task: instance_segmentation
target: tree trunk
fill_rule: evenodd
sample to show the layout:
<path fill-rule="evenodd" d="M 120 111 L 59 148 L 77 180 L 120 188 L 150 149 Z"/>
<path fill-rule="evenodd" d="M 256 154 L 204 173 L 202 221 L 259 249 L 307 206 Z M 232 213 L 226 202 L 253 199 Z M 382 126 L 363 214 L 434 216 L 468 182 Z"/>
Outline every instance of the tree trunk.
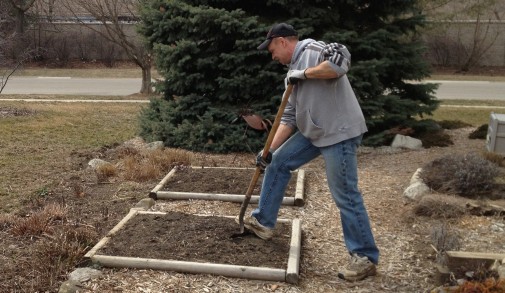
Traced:
<path fill-rule="evenodd" d="M 20 35 L 24 34 L 25 15 L 24 11 L 16 7 L 15 9 L 16 17 L 16 33 Z"/>
<path fill-rule="evenodd" d="M 153 93 L 151 78 L 151 65 L 149 64 L 140 68 L 142 68 L 142 83 L 140 93 L 143 94 L 149 94 Z"/>
<path fill-rule="evenodd" d="M 21 34 L 23 34 L 25 30 L 24 31 L 25 23 L 25 14 L 28 9 L 34 4 L 35 0 L 27 0 L 27 2 L 23 1 L 22 0 L 20 4 L 15 2 L 16 1 L 10 0 L 10 2 L 15 11 L 16 17 L 16 33 Z"/>

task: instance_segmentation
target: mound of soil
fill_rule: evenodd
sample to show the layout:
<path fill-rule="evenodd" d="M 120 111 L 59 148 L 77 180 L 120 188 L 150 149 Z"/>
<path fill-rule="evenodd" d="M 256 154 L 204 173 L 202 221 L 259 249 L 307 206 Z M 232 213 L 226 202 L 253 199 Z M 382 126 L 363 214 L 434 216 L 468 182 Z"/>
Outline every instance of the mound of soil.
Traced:
<path fill-rule="evenodd" d="M 121 256 L 196 262 L 201 262 L 262 267 L 286 269 L 290 243 L 290 224 L 278 223 L 276 227 L 273 239 L 269 241 L 265 241 L 250 233 L 239 237 L 231 237 L 240 232 L 239 227 L 232 218 L 209 216 L 199 216 L 176 212 L 171 212 L 164 215 L 138 214 L 127 222 L 123 228 L 111 239 L 107 245 L 97 252 L 102 255 Z"/>

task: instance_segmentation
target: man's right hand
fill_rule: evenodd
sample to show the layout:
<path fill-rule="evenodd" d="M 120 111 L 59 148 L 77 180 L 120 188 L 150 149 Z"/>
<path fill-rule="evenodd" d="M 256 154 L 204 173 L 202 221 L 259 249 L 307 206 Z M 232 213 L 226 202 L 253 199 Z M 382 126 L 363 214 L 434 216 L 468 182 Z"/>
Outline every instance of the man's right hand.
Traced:
<path fill-rule="evenodd" d="M 270 151 L 264 159 L 263 156 L 263 150 L 257 154 L 256 161 L 256 166 L 260 168 L 262 172 L 263 171 L 264 171 L 269 164 L 271 163 L 272 159 L 272 154 Z"/>
<path fill-rule="evenodd" d="M 287 79 L 289 84 L 297 84 L 300 80 L 304 80 L 307 78 L 305 74 L 305 70 L 289 70 L 287 74 Z"/>

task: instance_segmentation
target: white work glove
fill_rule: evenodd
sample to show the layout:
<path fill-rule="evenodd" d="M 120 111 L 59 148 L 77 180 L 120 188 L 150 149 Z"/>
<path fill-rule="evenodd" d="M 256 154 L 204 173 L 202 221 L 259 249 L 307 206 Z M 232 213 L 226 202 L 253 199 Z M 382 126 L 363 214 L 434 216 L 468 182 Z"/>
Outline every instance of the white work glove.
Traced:
<path fill-rule="evenodd" d="M 288 71 L 287 76 L 288 84 L 292 84 L 293 85 L 297 84 L 300 80 L 304 80 L 307 78 L 305 74 L 305 70 L 292 70 Z"/>

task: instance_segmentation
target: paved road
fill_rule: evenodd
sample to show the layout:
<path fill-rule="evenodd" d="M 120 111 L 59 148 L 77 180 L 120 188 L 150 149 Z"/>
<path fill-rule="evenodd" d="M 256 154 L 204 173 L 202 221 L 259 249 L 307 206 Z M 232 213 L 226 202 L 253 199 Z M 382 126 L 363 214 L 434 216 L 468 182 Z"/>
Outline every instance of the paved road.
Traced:
<path fill-rule="evenodd" d="M 476 81 L 449 81 L 431 80 L 428 82 L 436 83 L 440 83 L 439 87 L 435 95 L 440 99 L 454 99 L 477 100 L 505 100 L 505 82 Z"/>
<path fill-rule="evenodd" d="M 138 93 L 141 85 L 141 80 L 137 78 L 102 78 L 98 79 L 86 78 L 54 77 L 12 77 L 8 82 L 2 93 L 5 94 L 59 94 L 82 95 L 98 95 L 107 96 L 114 95 L 123 96 Z M 433 80 L 428 82 L 440 83 L 439 89 L 437 90 L 436 95 L 439 99 L 460 99 L 483 100 L 505 100 L 505 82 L 473 81 L 445 81 Z"/>
<path fill-rule="evenodd" d="M 140 92 L 141 83 L 141 79 L 137 78 L 102 78 L 98 79 L 90 78 L 51 77 L 50 77 L 11 77 L 8 81 L 6 86 L 1 94 L 60 94 L 77 95 L 124 96 L 134 94 Z"/>

